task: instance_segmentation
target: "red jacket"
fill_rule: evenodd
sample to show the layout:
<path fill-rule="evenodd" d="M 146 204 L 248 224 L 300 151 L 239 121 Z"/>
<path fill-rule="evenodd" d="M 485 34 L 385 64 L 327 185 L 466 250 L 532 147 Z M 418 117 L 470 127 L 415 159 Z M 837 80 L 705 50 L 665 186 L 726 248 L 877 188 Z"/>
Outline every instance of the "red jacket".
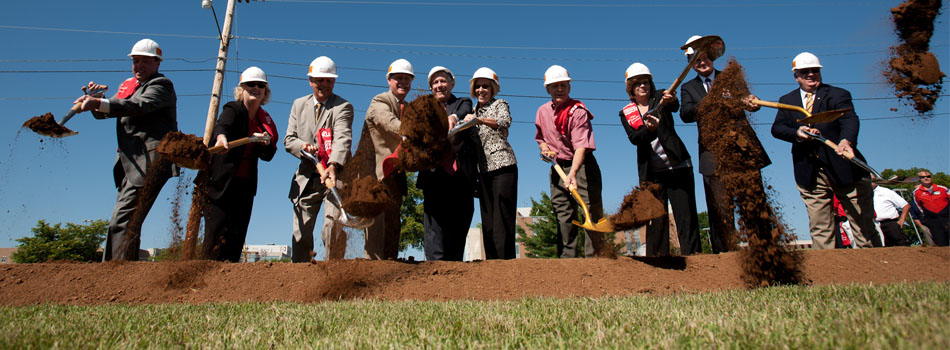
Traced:
<path fill-rule="evenodd" d="M 924 217 L 945 216 L 948 214 L 948 202 L 950 202 L 950 195 L 948 195 L 948 188 L 937 184 L 933 184 L 929 190 L 919 185 L 914 189 L 914 199 L 917 203 L 918 206 L 924 214 Z"/>

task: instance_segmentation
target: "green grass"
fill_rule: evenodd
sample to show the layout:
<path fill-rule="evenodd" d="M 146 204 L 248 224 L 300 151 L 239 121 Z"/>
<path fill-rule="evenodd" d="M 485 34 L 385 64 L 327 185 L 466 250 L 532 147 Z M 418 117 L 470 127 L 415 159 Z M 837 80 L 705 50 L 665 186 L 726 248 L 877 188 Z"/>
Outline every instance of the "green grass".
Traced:
<path fill-rule="evenodd" d="M 219 348 L 463 348 L 467 349 L 540 348 L 550 349 L 603 348 L 804 349 L 823 348 L 846 349 L 950 349 L 950 283 L 910 283 L 877 286 L 780 287 L 756 290 L 654 297 L 635 297 L 552 299 L 529 299 L 495 302 L 458 301 L 450 302 L 421 302 L 349 301 L 314 304 L 262 303 L 183 305 L 38 306 L 0 308 L 0 349 L 56 348 Z"/>

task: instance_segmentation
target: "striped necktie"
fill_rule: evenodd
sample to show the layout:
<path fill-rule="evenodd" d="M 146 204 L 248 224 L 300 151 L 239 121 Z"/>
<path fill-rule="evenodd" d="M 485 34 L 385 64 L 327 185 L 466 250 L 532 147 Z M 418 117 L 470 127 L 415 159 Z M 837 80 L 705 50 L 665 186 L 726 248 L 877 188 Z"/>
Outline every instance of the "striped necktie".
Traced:
<path fill-rule="evenodd" d="M 711 90 L 711 86 L 712 82 L 710 78 L 706 77 L 704 82 L 704 86 L 707 93 Z"/>
<path fill-rule="evenodd" d="M 315 121 L 316 123 L 319 119 L 321 111 L 322 105 L 322 103 L 318 102 L 317 102 L 315 106 Z"/>
<path fill-rule="evenodd" d="M 809 92 L 806 92 L 805 97 L 805 102 L 804 109 L 810 113 L 812 112 L 813 105 L 814 99 L 814 94 Z"/>

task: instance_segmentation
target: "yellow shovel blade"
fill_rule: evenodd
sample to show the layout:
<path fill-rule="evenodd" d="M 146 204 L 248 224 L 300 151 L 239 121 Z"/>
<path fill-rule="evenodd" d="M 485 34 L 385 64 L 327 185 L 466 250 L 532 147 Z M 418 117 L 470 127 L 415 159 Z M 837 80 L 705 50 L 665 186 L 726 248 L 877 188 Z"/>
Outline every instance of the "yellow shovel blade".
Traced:
<path fill-rule="evenodd" d="M 579 195 L 576 189 L 572 189 L 571 192 L 575 199 L 580 204 L 586 220 L 582 223 L 576 220 L 572 220 L 572 224 L 591 231 L 604 232 L 613 232 L 613 225 L 605 218 L 601 218 L 596 224 L 592 222 L 589 210 L 586 204 Z"/>

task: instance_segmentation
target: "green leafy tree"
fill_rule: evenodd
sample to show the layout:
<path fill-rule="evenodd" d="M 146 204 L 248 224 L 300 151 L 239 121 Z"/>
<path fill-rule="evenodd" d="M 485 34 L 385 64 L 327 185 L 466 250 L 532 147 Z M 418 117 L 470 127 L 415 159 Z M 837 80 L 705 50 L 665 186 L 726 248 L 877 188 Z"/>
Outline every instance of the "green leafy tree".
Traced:
<path fill-rule="evenodd" d="M 547 193 L 540 192 L 541 199 L 538 201 L 531 197 L 530 200 L 532 204 L 530 214 L 534 218 L 533 223 L 526 225 L 533 230 L 534 235 L 528 236 L 525 230 L 521 226 L 516 226 L 517 240 L 525 246 L 527 257 L 536 258 L 557 258 L 557 240 L 559 239 L 557 233 L 557 220 L 555 216 L 551 200 Z"/>
<path fill-rule="evenodd" d="M 710 242 L 709 231 L 710 226 L 708 212 L 705 211 L 698 213 L 698 222 L 700 233 L 701 251 L 704 253 L 712 253 L 712 250 Z"/>
<path fill-rule="evenodd" d="M 408 188 L 407 193 L 403 198 L 402 205 L 400 209 L 401 223 L 402 223 L 400 235 L 399 250 L 404 251 L 410 247 L 418 249 L 422 249 L 423 245 L 424 229 L 423 223 L 424 217 L 424 209 L 422 201 L 422 190 L 416 187 L 416 173 L 409 173 L 407 176 Z"/>
<path fill-rule="evenodd" d="M 67 223 L 64 228 L 61 222 L 51 226 L 43 220 L 39 220 L 37 225 L 31 229 L 33 236 L 16 239 L 20 243 L 12 257 L 13 261 L 19 263 L 36 263 L 48 261 L 61 260 L 81 261 L 86 262 L 101 261 L 101 254 L 96 251 L 105 239 L 107 232 L 108 222 L 104 220 L 95 220 L 86 225 Z"/>
<path fill-rule="evenodd" d="M 886 179 L 896 175 L 899 177 L 906 178 L 916 177 L 920 171 L 926 169 L 914 167 L 909 169 L 886 169 L 880 173 Z M 908 202 L 914 199 L 912 192 L 919 182 L 910 183 L 890 184 L 884 186 L 893 189 L 903 196 Z M 914 228 L 910 214 L 908 214 L 907 224 L 902 228 L 909 241 L 913 244 L 924 244 L 925 239 L 921 236 L 918 240 L 918 233 Z M 933 178 L 933 183 L 945 186 L 950 186 L 950 175 L 942 172 L 932 172 Z"/>

